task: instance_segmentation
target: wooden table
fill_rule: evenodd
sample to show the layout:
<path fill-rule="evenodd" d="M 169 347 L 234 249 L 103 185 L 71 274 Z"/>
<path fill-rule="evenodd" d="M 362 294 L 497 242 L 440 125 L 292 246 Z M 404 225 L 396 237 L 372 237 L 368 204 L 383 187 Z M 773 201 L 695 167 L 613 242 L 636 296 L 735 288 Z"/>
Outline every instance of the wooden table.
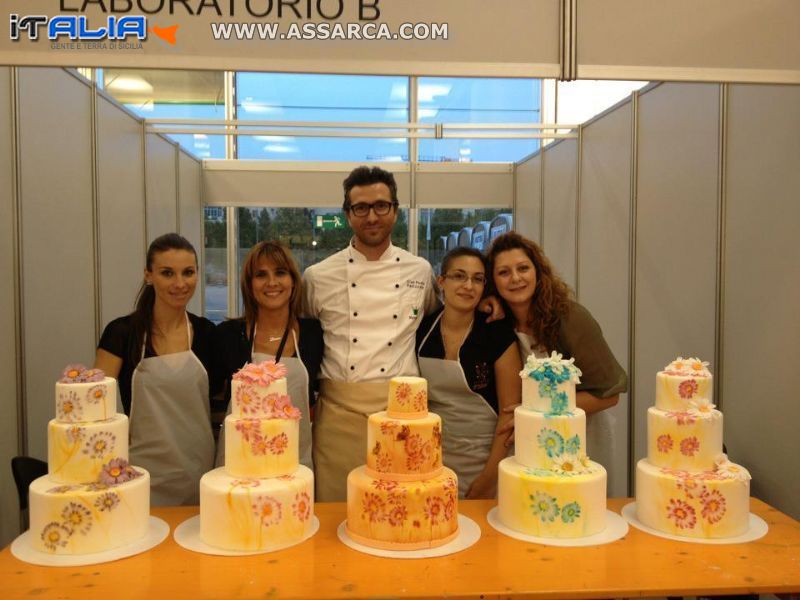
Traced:
<path fill-rule="evenodd" d="M 84 567 L 47 568 L 30 565 L 13 558 L 8 547 L 0 553 L 0 600 L 11 598 L 117 599 L 146 597 L 152 600 L 164 598 L 409 598 L 443 597 L 454 598 L 599 598 L 653 596 L 800 592 L 800 523 L 754 498 L 750 508 L 770 525 L 766 537 L 748 544 L 706 545 L 672 541 L 654 537 L 632 527 L 624 539 L 602 546 L 574 548 L 553 547 L 526 543 L 499 534 L 485 520 L 493 501 L 463 501 L 459 510 L 479 524 L 483 535 L 475 546 L 451 556 L 420 560 L 394 560 L 374 557 L 351 550 L 339 542 L 335 531 L 345 515 L 345 504 L 320 503 L 314 507 L 322 525 L 315 537 L 296 547 L 274 553 L 239 557 L 219 557 L 192 553 L 177 545 L 171 537 L 151 551 L 116 562 Z M 199 511 L 196 507 L 157 508 L 152 513 L 168 522 L 172 529 Z M 631 499 L 610 499 L 609 508 L 618 512 Z"/>

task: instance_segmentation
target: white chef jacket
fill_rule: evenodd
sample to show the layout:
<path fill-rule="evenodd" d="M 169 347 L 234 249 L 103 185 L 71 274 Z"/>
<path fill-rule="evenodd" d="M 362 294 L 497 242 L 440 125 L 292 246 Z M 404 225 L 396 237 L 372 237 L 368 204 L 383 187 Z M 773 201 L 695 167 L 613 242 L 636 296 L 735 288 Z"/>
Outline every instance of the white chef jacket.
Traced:
<path fill-rule="evenodd" d="M 418 370 L 414 352 L 416 330 L 424 315 L 436 309 L 439 304 L 432 269 L 427 261 L 391 244 L 378 260 L 370 261 L 351 245 L 305 270 L 304 277 L 303 311 L 306 315 L 319 319 L 323 328 L 325 349 L 319 378 L 351 383 L 381 380 L 400 375 L 416 375 Z"/>

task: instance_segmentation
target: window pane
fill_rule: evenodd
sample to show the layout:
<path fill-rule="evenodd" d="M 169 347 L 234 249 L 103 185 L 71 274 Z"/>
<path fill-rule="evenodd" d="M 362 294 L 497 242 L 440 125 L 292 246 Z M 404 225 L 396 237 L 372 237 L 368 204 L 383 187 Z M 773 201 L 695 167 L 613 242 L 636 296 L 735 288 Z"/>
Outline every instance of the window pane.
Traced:
<path fill-rule="evenodd" d="M 204 273 L 205 283 L 205 316 L 215 322 L 221 322 L 226 318 L 228 301 L 227 296 L 227 224 L 225 208 L 219 207 L 205 207 L 204 211 L 205 229 Z"/>
<path fill-rule="evenodd" d="M 511 229 L 511 215 L 507 209 L 485 208 L 476 209 L 419 209 L 418 240 L 419 256 L 426 258 L 433 266 L 434 270 L 438 275 L 443 256 L 451 249 L 457 246 L 469 246 L 484 251 L 489 247 L 490 241 L 499 235 Z"/>
<path fill-rule="evenodd" d="M 213 71 L 183 71 L 118 69 L 106 68 L 98 78 L 104 90 L 142 118 L 178 118 L 225 119 L 223 73 Z M 168 136 L 198 158 L 225 158 L 225 136 L 202 134 L 174 134 Z"/>
<path fill-rule="evenodd" d="M 241 273 L 241 266 L 249 251 L 257 242 L 267 240 L 278 240 L 289 246 L 301 272 L 310 266 L 345 248 L 353 235 L 342 209 L 324 208 L 247 208 L 241 207 L 237 209 L 239 253 L 238 259 L 238 272 Z M 408 218 L 407 209 L 400 209 L 392 236 L 392 244 L 408 249 Z M 342 227 L 335 227 L 336 216 Z"/>
<path fill-rule="evenodd" d="M 541 81 L 536 79 L 432 78 L 418 78 L 418 120 L 422 123 L 534 123 L 541 122 Z M 539 139 L 444 139 L 438 140 L 422 139 L 419 143 L 419 160 L 431 162 L 515 162 L 539 148 Z"/>
<path fill-rule="evenodd" d="M 236 77 L 237 118 L 241 121 L 255 120 L 268 121 L 407 123 L 409 118 L 408 103 L 408 79 L 404 77 L 258 73 L 238 73 Z M 238 158 L 263 158 L 277 160 L 357 161 L 408 161 L 408 144 L 406 138 L 378 138 L 306 137 L 249 135 L 237 137 Z"/>

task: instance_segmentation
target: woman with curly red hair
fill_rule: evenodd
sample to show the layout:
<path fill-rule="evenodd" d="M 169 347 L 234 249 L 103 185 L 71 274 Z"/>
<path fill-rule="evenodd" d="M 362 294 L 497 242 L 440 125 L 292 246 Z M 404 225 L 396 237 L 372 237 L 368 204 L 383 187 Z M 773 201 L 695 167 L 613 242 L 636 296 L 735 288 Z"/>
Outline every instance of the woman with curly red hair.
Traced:
<path fill-rule="evenodd" d="M 513 231 L 495 238 L 488 252 L 492 285 L 490 292 L 499 297 L 516 332 L 523 364 L 530 353 L 544 357 L 555 351 L 567 358 L 573 357 L 582 374 L 576 397 L 577 405 L 590 416 L 616 405 L 619 395 L 627 390 L 627 375 L 615 358 L 604 338 L 600 327 L 587 309 L 572 299 L 568 286 L 554 271 L 550 262 L 536 243 Z M 597 443 L 593 445 L 591 438 L 608 437 L 597 431 L 597 418 L 594 428 L 590 418 L 588 433 L 590 446 L 596 455 L 600 449 Z"/>

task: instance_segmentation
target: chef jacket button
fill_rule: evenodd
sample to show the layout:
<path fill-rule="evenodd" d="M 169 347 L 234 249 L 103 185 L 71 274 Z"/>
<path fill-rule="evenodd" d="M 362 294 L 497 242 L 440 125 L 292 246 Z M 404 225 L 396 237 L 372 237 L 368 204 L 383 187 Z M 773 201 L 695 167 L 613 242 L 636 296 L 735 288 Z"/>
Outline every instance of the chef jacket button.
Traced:
<path fill-rule="evenodd" d="M 396 315 L 395 313 L 393 316 L 393 319 L 397 319 L 398 317 L 397 313 Z"/>
<path fill-rule="evenodd" d="M 381 368 L 380 371 L 381 372 L 385 372 L 385 368 Z"/>
<path fill-rule="evenodd" d="M 355 370 L 355 366 L 353 365 L 351 365 L 350 368 L 351 371 L 354 371 Z"/>
<path fill-rule="evenodd" d="M 392 341 L 388 342 L 388 346 L 392 346 L 392 342 L 390 342 Z"/>
<path fill-rule="evenodd" d="M 354 261 L 353 257 L 352 259 L 351 257 L 349 260 L 349 263 L 353 263 Z"/>
<path fill-rule="evenodd" d="M 398 288 L 401 286 L 399 284 L 395 284 L 395 287 Z"/>
<path fill-rule="evenodd" d="M 352 288 L 356 287 L 356 283 L 351 283 L 351 287 L 354 287 Z"/>
<path fill-rule="evenodd" d="M 353 338 L 353 343 L 357 343 L 358 339 L 357 341 L 357 338 Z"/>
<path fill-rule="evenodd" d="M 356 317 L 358 316 L 358 312 L 355 312 L 354 311 L 353 316 Z"/>
<path fill-rule="evenodd" d="M 396 257 L 396 262 L 399 262 L 400 260 L 400 258 L 398 257 Z"/>

